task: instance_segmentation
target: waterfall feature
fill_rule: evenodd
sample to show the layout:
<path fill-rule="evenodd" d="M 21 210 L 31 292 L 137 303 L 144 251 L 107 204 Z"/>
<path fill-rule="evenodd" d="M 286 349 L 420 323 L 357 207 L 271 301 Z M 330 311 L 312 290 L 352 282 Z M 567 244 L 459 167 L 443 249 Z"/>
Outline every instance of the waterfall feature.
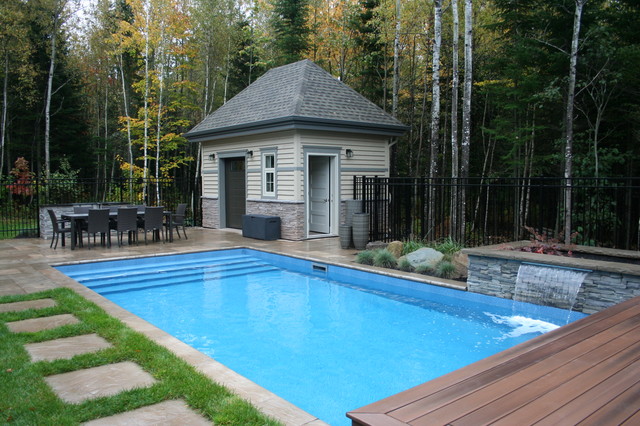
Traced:
<path fill-rule="evenodd" d="M 513 299 L 519 301 L 571 310 L 576 300 L 578 292 L 585 278 L 590 271 L 545 265 L 522 263 L 519 268 L 514 292 Z"/>

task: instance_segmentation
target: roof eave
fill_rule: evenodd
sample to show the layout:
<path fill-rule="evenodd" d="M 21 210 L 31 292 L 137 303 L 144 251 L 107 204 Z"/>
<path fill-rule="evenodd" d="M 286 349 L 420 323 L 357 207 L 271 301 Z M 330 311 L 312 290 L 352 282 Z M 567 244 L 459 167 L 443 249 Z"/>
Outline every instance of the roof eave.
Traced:
<path fill-rule="evenodd" d="M 253 123 L 237 125 L 199 131 L 189 131 L 183 135 L 191 142 L 198 142 L 215 140 L 233 137 L 246 136 L 290 130 L 317 130 L 376 135 L 394 137 L 402 136 L 410 127 L 400 124 L 382 124 L 315 118 L 295 117 L 291 117 L 266 120 Z"/>

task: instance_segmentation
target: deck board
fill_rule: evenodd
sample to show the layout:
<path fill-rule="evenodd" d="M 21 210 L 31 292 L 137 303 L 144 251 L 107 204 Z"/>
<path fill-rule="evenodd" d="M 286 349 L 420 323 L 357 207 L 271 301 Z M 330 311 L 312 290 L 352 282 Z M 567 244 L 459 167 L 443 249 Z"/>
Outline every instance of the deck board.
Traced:
<path fill-rule="evenodd" d="M 438 378 L 349 413 L 354 425 L 408 424 L 415 425 L 435 425 L 439 424 L 472 425 L 491 423 L 510 425 L 517 424 L 529 424 L 539 420 L 542 424 L 568 423 L 596 424 L 604 419 L 608 422 L 614 417 L 622 422 L 630 422 L 640 414 L 640 297 L 627 301 Z"/>

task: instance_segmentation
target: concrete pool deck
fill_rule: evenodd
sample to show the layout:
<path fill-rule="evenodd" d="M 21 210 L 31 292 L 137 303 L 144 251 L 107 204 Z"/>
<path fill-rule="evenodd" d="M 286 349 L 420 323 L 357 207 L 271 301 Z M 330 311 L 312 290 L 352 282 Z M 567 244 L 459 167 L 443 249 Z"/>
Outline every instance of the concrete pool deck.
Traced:
<path fill-rule="evenodd" d="M 32 293 L 59 287 L 71 288 L 135 330 L 143 333 L 151 339 L 169 349 L 215 381 L 226 386 L 265 413 L 289 425 L 320 425 L 324 423 L 279 397 L 241 376 L 212 359 L 123 309 L 54 269 L 51 265 L 174 254 L 239 247 L 254 248 L 302 258 L 355 267 L 361 267 L 353 262 L 356 253 L 355 249 L 341 250 L 338 238 L 321 238 L 304 241 L 266 241 L 244 238 L 239 231 L 190 228 L 188 232 L 188 240 L 175 238 L 173 243 L 153 243 L 119 247 L 113 244 L 111 248 L 96 247 L 71 250 L 69 245 L 52 250 L 49 246 L 50 240 L 36 239 L 22 239 L 0 240 L 0 296 Z M 140 424 L 157 424 L 157 411 L 169 416 L 173 413 L 178 419 L 186 415 L 184 404 L 177 403 L 132 414 Z M 410 276 L 418 280 L 427 282 L 424 276 L 413 274 L 404 274 L 372 267 L 365 267 L 370 270 L 394 276 Z M 71 342 L 54 342 L 62 356 L 68 356 L 69 347 L 78 347 Z M 465 288 L 462 283 L 444 280 L 433 283 L 449 287 Z M 99 374 L 105 374 L 100 369 L 85 374 L 94 375 L 95 382 L 100 382 Z M 137 375 L 132 375 L 132 385 L 139 385 Z M 84 392 L 102 392 L 102 390 L 91 389 Z M 122 386 L 126 390 L 128 383 L 114 384 Z M 71 376 L 70 381 L 79 379 Z M 22 324 L 25 328 L 31 324 Z M 124 421 L 120 418 L 112 421 Z"/>

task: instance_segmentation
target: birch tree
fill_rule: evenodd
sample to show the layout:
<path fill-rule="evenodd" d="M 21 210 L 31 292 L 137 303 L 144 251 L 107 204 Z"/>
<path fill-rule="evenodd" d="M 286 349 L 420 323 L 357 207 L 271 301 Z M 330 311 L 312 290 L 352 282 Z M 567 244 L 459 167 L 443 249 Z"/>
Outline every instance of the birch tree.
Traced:
<path fill-rule="evenodd" d="M 473 75 L 473 0 L 465 0 L 465 6 L 464 21 L 465 25 L 464 48 L 464 68 L 463 105 L 461 150 L 460 175 L 464 184 L 469 175 L 470 146 L 471 142 L 471 106 Z M 460 195 L 461 200 L 460 205 L 460 227 L 461 235 L 463 235 L 466 227 L 466 194 L 464 188 Z"/>
<path fill-rule="evenodd" d="M 430 160 L 429 175 L 431 182 L 429 189 L 429 229 L 433 230 L 435 220 L 434 216 L 435 212 L 435 180 L 438 176 L 438 169 L 440 149 L 440 96 L 440 58 L 442 39 L 442 0 L 434 0 L 434 35 L 432 59 L 432 95 L 430 137 Z"/>
<path fill-rule="evenodd" d="M 56 57 L 57 53 L 59 32 L 65 18 L 64 14 L 66 6 L 67 0 L 52 0 L 50 5 L 49 17 L 51 20 L 48 27 L 49 47 L 49 66 L 45 102 L 45 119 L 44 142 L 45 159 L 44 168 L 46 179 L 49 179 L 51 174 L 50 142 L 51 136 L 51 105 L 54 92 L 53 84 L 53 80 L 56 67 Z"/>
<path fill-rule="evenodd" d="M 572 168 L 573 164 L 573 134 L 574 112 L 575 93 L 578 55 L 581 20 L 583 8 L 587 0 L 575 0 L 575 6 L 573 28 L 570 57 L 570 61 L 565 118 L 565 132 L 566 130 L 564 155 L 565 165 L 564 169 L 565 187 L 564 202 L 565 206 L 564 229 L 564 238 L 565 244 L 571 244 L 572 214 L 572 184 L 573 172 Z"/>
<path fill-rule="evenodd" d="M 459 158 L 458 135 L 458 123 L 459 93 L 459 28 L 458 4 L 457 0 L 451 0 L 452 26 L 452 61 L 451 94 L 451 171 L 452 183 L 455 185 L 459 176 Z M 451 206 L 450 232 L 453 234 L 458 231 L 457 223 L 458 219 L 458 187 L 456 186 L 452 189 Z"/>

